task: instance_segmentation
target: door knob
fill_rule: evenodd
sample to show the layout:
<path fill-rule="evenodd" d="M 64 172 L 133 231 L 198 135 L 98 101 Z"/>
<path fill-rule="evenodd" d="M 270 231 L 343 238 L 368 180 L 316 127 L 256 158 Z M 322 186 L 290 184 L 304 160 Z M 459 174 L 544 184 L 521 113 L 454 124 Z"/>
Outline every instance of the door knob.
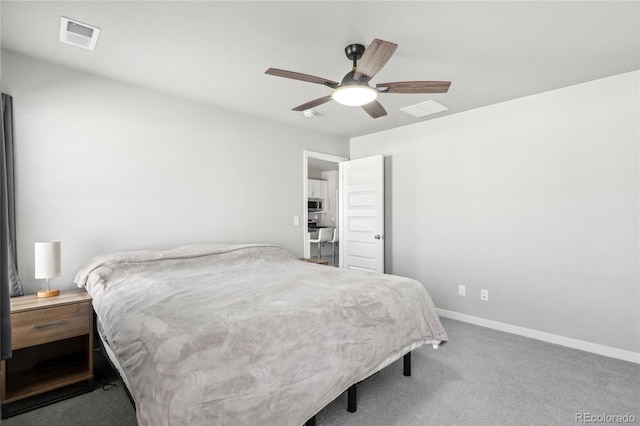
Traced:
<path fill-rule="evenodd" d="M 377 234 L 373 237 L 377 240 L 381 239 L 381 235 L 379 234 Z"/>

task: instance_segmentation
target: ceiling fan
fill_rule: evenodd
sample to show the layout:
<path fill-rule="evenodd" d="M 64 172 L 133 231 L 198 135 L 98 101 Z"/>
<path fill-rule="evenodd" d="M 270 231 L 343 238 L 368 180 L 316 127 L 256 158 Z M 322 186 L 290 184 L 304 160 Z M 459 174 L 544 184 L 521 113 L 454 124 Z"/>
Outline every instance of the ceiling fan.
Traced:
<path fill-rule="evenodd" d="M 333 89 L 332 94 L 308 102 L 291 109 L 295 111 L 304 111 L 333 100 L 347 106 L 360 106 L 374 119 L 387 115 L 386 109 L 376 100 L 378 93 L 401 93 L 410 94 L 433 93 L 447 93 L 451 82 L 442 81 L 406 81 L 376 84 L 375 88 L 369 86 L 369 82 L 384 66 L 396 50 L 397 44 L 378 39 L 374 39 L 367 49 L 361 44 L 350 44 L 345 49 L 346 57 L 353 62 L 353 69 L 346 74 L 340 83 L 330 80 L 305 74 L 273 68 L 269 68 L 265 73 L 271 75 L 324 85 Z"/>

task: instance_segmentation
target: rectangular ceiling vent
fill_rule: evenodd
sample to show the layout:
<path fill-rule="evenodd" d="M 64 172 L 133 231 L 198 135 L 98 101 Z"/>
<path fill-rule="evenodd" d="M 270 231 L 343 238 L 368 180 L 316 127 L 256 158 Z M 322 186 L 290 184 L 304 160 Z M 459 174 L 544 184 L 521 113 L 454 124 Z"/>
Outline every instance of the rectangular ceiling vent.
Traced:
<path fill-rule="evenodd" d="M 65 17 L 61 17 L 60 32 L 60 41 L 69 44 L 91 50 L 94 50 L 97 42 L 100 31 L 100 28 L 94 27 Z"/>
<path fill-rule="evenodd" d="M 449 108 L 445 106 L 434 100 L 431 100 L 403 108 L 400 110 L 412 116 L 419 118 L 445 111 L 449 110 Z"/>

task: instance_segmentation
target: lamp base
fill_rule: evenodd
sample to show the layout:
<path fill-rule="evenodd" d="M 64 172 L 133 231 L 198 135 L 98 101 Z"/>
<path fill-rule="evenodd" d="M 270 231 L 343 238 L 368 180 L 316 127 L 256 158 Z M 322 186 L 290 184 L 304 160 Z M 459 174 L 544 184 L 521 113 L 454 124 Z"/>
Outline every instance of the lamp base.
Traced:
<path fill-rule="evenodd" d="M 49 290 L 38 290 L 36 296 L 38 297 L 42 297 L 42 298 L 58 296 L 60 292 L 59 289 L 51 289 Z"/>

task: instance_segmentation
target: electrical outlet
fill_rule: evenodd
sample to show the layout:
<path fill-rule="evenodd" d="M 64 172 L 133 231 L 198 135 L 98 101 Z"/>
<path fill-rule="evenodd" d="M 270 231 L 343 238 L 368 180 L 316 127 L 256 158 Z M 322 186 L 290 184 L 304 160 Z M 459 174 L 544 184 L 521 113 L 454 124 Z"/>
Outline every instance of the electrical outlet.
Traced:
<path fill-rule="evenodd" d="M 463 285 L 458 285 L 458 295 L 461 296 L 466 296 L 466 287 Z"/>
<path fill-rule="evenodd" d="M 486 289 L 481 289 L 481 300 L 486 301 L 488 301 L 488 290 Z"/>

